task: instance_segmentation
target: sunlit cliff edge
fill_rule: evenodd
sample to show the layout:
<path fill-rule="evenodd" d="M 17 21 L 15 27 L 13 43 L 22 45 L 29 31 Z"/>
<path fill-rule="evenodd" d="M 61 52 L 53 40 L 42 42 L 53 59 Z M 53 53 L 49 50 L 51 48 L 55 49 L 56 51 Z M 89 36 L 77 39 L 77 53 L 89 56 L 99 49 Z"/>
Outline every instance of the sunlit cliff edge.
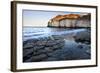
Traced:
<path fill-rule="evenodd" d="M 91 14 L 89 13 L 85 14 L 70 14 L 62 15 L 58 15 L 52 18 L 48 21 L 48 27 L 90 27 L 91 25 Z"/>

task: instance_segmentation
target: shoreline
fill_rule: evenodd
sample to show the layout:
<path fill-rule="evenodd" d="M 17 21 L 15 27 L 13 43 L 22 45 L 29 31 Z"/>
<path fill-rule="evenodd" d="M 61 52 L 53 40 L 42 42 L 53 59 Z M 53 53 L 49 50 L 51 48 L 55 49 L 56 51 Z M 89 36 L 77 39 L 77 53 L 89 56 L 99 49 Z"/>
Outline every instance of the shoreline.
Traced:
<path fill-rule="evenodd" d="M 73 35 L 74 36 L 75 34 L 79 32 L 82 32 L 82 31 L 84 32 L 85 31 L 89 29 L 71 29 L 71 30 L 70 29 L 67 29 L 66 30 L 62 28 L 62 30 L 60 32 L 59 29 L 54 29 L 54 32 L 53 31 L 51 32 L 49 31 L 49 32 L 45 32 L 48 31 L 49 29 L 48 27 L 46 31 L 43 32 L 43 31 L 41 32 L 41 30 L 44 30 L 44 29 L 39 30 L 39 32 L 32 33 L 32 30 L 31 33 L 28 33 L 28 32 L 27 33 L 25 32 L 23 33 L 23 41 L 29 40 L 29 39 L 39 39 L 39 38 L 47 38 L 54 35 L 54 36 L 62 36 L 63 35 L 63 36 L 66 35 L 66 36 Z M 37 29 L 36 27 L 35 29 Z M 50 30 L 52 30 L 51 28 Z M 32 29 L 33 30 L 33 29 Z M 58 31 L 57 31 L 58 30 Z"/>
<path fill-rule="evenodd" d="M 84 34 L 88 34 L 90 33 L 85 33 L 88 31 L 82 32 L 84 31 L 80 32 L 76 34 L 73 33 L 65 35 L 54 35 L 47 37 L 36 39 L 31 39 L 23 42 L 23 62 L 33 62 L 48 61 L 53 61 L 68 60 L 75 60 L 86 59 L 90 59 L 91 57 L 91 51 L 90 42 L 89 44 L 87 40 L 86 40 L 89 35 L 83 36 L 80 37 L 80 33 L 84 35 Z M 90 41 L 90 38 L 89 39 Z M 79 41 L 76 41 L 77 40 Z"/>

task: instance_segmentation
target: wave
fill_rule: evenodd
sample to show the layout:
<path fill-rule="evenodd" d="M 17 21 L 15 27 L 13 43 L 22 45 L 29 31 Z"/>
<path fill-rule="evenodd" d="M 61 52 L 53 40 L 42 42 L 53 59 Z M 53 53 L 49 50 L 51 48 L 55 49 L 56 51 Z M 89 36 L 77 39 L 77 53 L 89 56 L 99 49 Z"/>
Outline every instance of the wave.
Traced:
<path fill-rule="evenodd" d="M 80 28 L 78 29 L 73 29 L 59 28 L 47 28 L 49 27 L 45 28 L 34 28 L 30 27 L 27 27 L 23 28 L 23 40 L 26 40 L 34 38 L 47 37 L 53 35 L 66 35 L 64 34 L 68 35 L 66 34 L 72 34 L 72 33 L 76 34 L 77 32 L 86 31 L 86 29 L 85 28 L 81 29 Z"/>

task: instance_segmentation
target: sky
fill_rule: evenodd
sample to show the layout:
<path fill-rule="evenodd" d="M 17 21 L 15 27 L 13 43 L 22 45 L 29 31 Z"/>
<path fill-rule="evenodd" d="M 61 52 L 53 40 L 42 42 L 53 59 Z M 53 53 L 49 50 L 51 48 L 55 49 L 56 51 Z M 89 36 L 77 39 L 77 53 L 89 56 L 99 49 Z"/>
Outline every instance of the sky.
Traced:
<path fill-rule="evenodd" d="M 65 11 L 67 12 L 55 11 L 57 12 L 53 11 L 41 11 L 37 10 L 39 11 L 33 10 L 23 10 L 23 26 L 28 26 L 41 27 L 46 27 L 48 25 L 48 21 L 52 18 L 58 15 L 63 15 L 73 13 L 71 12 L 69 12 Z M 73 12 L 75 13 L 80 13 L 78 12 Z"/>

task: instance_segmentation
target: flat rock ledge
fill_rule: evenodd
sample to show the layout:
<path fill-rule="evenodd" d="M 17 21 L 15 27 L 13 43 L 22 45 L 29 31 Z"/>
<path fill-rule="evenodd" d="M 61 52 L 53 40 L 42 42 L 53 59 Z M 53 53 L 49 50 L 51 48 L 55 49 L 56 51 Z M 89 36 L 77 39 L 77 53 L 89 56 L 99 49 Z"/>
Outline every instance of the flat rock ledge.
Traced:
<path fill-rule="evenodd" d="M 69 35 L 54 35 L 47 37 L 40 38 L 36 39 L 30 39 L 26 41 L 23 42 L 23 62 L 33 62 L 48 61 L 53 61 L 68 60 L 73 60 L 86 59 L 90 59 L 91 57 L 91 48 L 90 44 L 91 46 L 90 30 L 88 30 L 86 31 L 77 33 L 73 36 L 71 38 L 75 39 L 73 40 L 69 40 L 64 37 L 66 37 Z"/>
<path fill-rule="evenodd" d="M 62 49 L 63 45 L 64 47 L 64 43 L 65 43 L 63 38 L 59 36 L 50 36 L 48 37 L 36 39 L 31 39 L 23 42 L 23 62 L 35 62 L 42 61 L 51 56 L 49 55 L 51 54 L 55 51 L 59 49 Z"/>

